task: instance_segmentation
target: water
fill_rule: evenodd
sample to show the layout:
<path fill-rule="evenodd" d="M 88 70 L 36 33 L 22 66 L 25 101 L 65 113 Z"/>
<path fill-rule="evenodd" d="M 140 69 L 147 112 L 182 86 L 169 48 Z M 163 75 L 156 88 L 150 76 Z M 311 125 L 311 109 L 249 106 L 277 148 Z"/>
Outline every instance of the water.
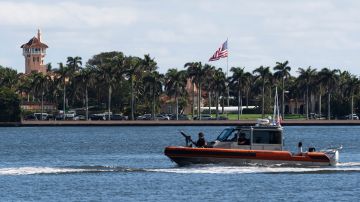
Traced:
<path fill-rule="evenodd" d="M 207 140 L 213 139 L 225 127 L 42 127 L 0 128 L 0 201 L 185 201 L 305 201 L 309 200 L 318 201 L 360 201 L 360 143 L 359 139 L 360 127 L 338 126 L 331 127 L 310 126 L 306 127 L 285 127 L 286 141 L 285 148 L 296 152 L 297 141 L 303 141 L 304 147 L 314 146 L 318 149 L 334 146 L 344 145 L 340 153 L 340 165 L 335 167 L 316 168 L 252 167 L 234 167 L 211 165 L 180 168 L 170 161 L 163 153 L 164 147 L 170 145 L 184 145 L 184 140 L 177 130 L 183 130 L 195 137 L 200 130 L 204 132 Z"/>

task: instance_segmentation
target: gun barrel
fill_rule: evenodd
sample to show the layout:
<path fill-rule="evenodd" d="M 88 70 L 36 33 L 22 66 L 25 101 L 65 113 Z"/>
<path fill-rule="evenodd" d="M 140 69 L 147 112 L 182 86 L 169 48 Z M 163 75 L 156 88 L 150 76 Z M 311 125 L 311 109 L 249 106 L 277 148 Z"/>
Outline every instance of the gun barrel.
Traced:
<path fill-rule="evenodd" d="M 180 131 L 181 135 L 183 135 L 184 136 L 186 140 L 188 140 L 195 145 L 196 145 L 196 142 L 193 141 L 190 135 L 186 135 L 183 131 Z"/>

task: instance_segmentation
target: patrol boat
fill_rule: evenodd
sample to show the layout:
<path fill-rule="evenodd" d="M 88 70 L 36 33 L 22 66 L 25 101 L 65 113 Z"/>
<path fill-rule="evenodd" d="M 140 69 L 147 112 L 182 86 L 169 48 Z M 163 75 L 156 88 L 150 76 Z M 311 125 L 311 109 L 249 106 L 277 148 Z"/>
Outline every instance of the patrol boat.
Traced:
<path fill-rule="evenodd" d="M 298 145 L 299 152 L 295 153 L 284 150 L 284 143 L 283 128 L 280 123 L 279 113 L 277 110 L 277 119 L 275 122 L 275 105 L 274 107 L 274 115 L 272 120 L 266 119 L 259 120 L 255 126 L 248 126 L 232 127 L 224 129 L 218 136 L 216 140 L 203 147 L 196 147 L 196 142 L 193 141 L 190 136 L 181 131 L 181 133 L 185 138 L 186 142 L 186 146 L 169 146 L 165 148 L 164 154 L 180 166 L 184 166 L 192 164 L 220 164 L 241 166 L 246 165 L 258 165 L 269 166 L 273 165 L 288 166 L 335 166 L 339 160 L 339 151 L 342 147 L 336 148 L 332 148 L 320 151 L 316 151 L 315 147 L 311 147 L 303 153 L 301 141 Z"/>

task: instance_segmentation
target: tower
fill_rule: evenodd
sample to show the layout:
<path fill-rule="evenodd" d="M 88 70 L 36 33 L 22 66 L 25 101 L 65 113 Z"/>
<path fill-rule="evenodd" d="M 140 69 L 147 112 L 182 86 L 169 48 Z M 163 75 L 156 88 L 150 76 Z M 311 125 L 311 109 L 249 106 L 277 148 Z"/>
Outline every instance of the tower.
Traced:
<path fill-rule="evenodd" d="M 46 50 L 48 47 L 47 45 L 41 42 L 41 33 L 39 28 L 38 30 L 37 37 L 32 37 L 34 38 L 30 39 L 28 43 L 22 45 L 21 47 L 23 50 L 23 55 L 25 58 L 25 74 L 28 74 L 32 72 L 39 72 L 46 73 L 46 67 L 44 63 L 44 58 L 46 54 Z"/>

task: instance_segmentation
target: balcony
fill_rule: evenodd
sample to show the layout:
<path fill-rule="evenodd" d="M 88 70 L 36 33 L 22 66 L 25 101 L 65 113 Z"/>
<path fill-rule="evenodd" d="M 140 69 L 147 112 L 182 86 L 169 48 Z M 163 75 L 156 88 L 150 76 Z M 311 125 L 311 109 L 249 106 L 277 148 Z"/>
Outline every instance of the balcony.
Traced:
<path fill-rule="evenodd" d="M 42 50 L 35 50 L 23 49 L 23 54 L 24 56 L 30 54 L 41 54 L 45 55 L 46 54 L 46 50 L 45 49 L 41 51 Z"/>

